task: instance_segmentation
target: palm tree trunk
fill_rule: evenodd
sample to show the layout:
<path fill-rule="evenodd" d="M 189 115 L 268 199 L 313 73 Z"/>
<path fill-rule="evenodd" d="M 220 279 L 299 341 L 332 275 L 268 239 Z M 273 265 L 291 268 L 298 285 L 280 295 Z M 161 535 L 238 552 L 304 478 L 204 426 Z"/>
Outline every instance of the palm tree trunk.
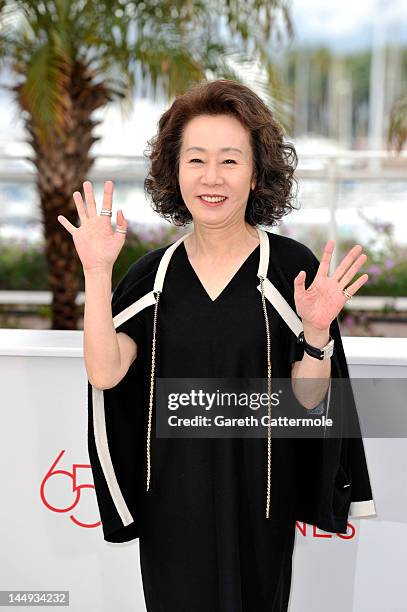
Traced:
<path fill-rule="evenodd" d="M 100 137 L 93 137 L 93 130 L 100 121 L 91 120 L 91 115 L 96 108 L 106 105 L 115 96 L 124 96 L 121 92 L 111 90 L 101 84 L 93 83 L 96 73 L 90 70 L 88 65 L 77 61 L 72 68 L 71 73 L 67 72 L 59 100 L 64 106 L 64 112 L 58 116 L 59 121 L 50 127 L 46 134 L 36 126 L 22 91 L 22 85 L 13 86 L 18 103 L 23 111 L 25 126 L 30 136 L 28 141 L 35 155 L 29 159 L 35 165 L 37 172 L 36 186 L 38 191 L 44 228 L 44 238 L 48 275 L 49 289 L 52 293 L 52 314 L 51 329 L 68 330 L 77 329 L 79 312 L 76 300 L 79 288 L 79 275 L 82 269 L 71 235 L 67 231 L 56 219 L 60 213 L 78 228 L 80 224 L 72 193 L 81 189 L 95 160 L 90 154 L 90 148 Z"/>

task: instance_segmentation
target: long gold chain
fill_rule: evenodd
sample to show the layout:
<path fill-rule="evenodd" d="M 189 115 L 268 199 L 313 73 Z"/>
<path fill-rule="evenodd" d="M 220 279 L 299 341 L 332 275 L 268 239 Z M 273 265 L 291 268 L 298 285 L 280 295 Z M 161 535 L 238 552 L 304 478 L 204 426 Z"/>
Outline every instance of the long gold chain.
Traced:
<path fill-rule="evenodd" d="M 153 329 L 152 352 L 151 376 L 150 381 L 150 389 L 149 412 L 148 424 L 147 441 L 147 486 L 146 490 L 149 491 L 151 472 L 150 445 L 151 434 L 152 414 L 153 403 L 154 387 L 155 360 L 156 346 L 156 338 L 157 316 L 159 297 L 161 292 L 157 290 L 157 297 L 155 305 L 154 318 Z"/>
<path fill-rule="evenodd" d="M 265 319 L 267 339 L 267 365 L 268 387 L 268 433 L 267 456 L 267 488 L 266 511 L 266 518 L 269 518 L 270 514 L 270 501 L 271 479 L 271 369 L 270 346 L 271 346 L 269 324 L 265 299 L 263 284 L 264 278 L 260 276 L 261 288 L 262 302 Z"/>

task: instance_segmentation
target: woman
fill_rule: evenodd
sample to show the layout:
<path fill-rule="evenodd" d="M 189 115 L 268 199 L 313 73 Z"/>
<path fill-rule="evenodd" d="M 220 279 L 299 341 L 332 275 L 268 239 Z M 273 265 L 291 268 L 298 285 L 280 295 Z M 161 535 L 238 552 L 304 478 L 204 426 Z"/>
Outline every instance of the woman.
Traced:
<path fill-rule="evenodd" d="M 296 520 L 314 521 L 320 528 L 345 530 L 350 501 L 350 482 L 339 483 L 329 476 L 327 502 L 321 493 L 329 446 L 315 441 L 270 439 L 240 438 L 167 438 L 154 436 L 154 396 L 157 379 L 267 378 L 292 377 L 294 393 L 303 408 L 311 409 L 323 403 L 330 385 L 332 344 L 336 376 L 348 376 L 336 317 L 346 302 L 367 281 L 367 273 L 353 280 L 366 259 L 358 244 L 351 249 L 330 277 L 328 270 L 334 243 L 327 241 L 320 264 L 309 248 L 292 239 L 259 229 L 272 226 L 293 209 L 291 193 L 296 160 L 294 147 L 283 142 L 283 132 L 268 108 L 252 90 L 233 81 L 221 80 L 199 84 L 177 98 L 160 119 L 158 136 L 151 141 L 151 170 L 144 184 L 157 212 L 177 225 L 194 224 L 194 230 L 173 244 L 151 251 L 132 265 L 117 287 L 110 304 L 112 267 L 125 241 L 127 222 L 120 209 L 115 232 L 110 225 L 113 183 L 105 183 L 102 213 L 98 216 L 91 183 L 84 182 L 85 204 L 79 192 L 73 194 L 82 226 L 76 229 L 63 216 L 57 218 L 72 235 L 84 269 L 86 288 L 84 327 L 84 353 L 89 382 L 89 450 L 105 540 L 119 542 L 140 537 L 140 557 L 146 606 L 149 612 L 276 612 L 288 609 Z M 356 448 L 362 477 L 351 495 L 361 515 L 375 514 L 362 445 Z M 301 319 L 304 342 L 299 343 L 283 318 L 291 307 Z M 342 444 L 341 465 L 331 468 L 346 480 L 352 467 Z M 308 395 L 301 391 L 299 379 L 318 378 Z M 274 309 L 272 288 L 286 296 L 286 302 Z M 304 456 L 312 467 L 311 477 L 303 472 Z"/>

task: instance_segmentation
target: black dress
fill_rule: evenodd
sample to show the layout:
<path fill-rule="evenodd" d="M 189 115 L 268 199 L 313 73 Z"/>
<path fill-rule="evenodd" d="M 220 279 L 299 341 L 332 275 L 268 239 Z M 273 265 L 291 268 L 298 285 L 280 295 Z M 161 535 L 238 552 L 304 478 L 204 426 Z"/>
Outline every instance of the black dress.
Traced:
<path fill-rule="evenodd" d="M 272 439 L 271 517 L 267 519 L 265 513 L 267 438 L 171 438 L 156 438 L 154 426 L 151 441 L 151 489 L 140 494 L 140 559 L 147 612 L 279 612 L 287 610 L 291 581 L 291 568 L 295 534 L 296 479 L 294 453 L 289 439 Z M 157 325 L 156 377 L 266 377 L 266 330 L 260 291 L 256 288 L 260 246 L 255 248 L 217 298 L 211 299 L 194 271 L 182 242 L 172 255 L 165 277 L 165 290 L 160 297 Z M 303 357 L 294 336 L 291 344 L 279 342 L 283 320 L 267 301 L 271 341 L 272 377 L 290 377 L 292 361 Z M 139 346 L 139 367 L 145 369 L 144 402 L 148 403 L 150 370 L 145 359 L 151 346 L 152 308 L 147 308 L 118 330 L 131 334 Z M 272 267 L 268 277 L 273 281 Z"/>

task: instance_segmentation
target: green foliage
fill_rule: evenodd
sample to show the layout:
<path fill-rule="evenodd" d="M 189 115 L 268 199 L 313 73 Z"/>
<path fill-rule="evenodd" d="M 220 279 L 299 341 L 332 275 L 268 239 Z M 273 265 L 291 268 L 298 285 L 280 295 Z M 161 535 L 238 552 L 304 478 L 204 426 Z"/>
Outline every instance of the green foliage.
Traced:
<path fill-rule="evenodd" d="M 26 241 L 17 242 L 12 241 L 0 243 L 0 290 L 39 291 L 48 291 L 48 279 L 46 258 L 42 244 L 30 244 Z M 113 289 L 121 278 L 125 274 L 132 263 L 151 250 L 167 245 L 176 240 L 181 234 L 180 229 L 173 226 L 154 229 L 135 230 L 130 223 L 130 228 L 126 238 L 126 242 L 114 266 L 112 278 Z M 84 276 L 80 266 L 79 290 L 84 292 Z"/>
<path fill-rule="evenodd" d="M 47 271 L 46 260 L 42 246 L 36 245 L 29 245 L 25 242 L 17 243 L 14 241 L 0 243 L 0 290 L 17 290 L 21 291 L 36 290 L 47 290 Z"/>
<path fill-rule="evenodd" d="M 363 251 L 368 256 L 368 260 L 357 275 L 367 272 L 369 276 L 368 282 L 359 289 L 358 295 L 385 296 L 407 296 L 407 250 L 394 242 L 392 224 L 370 222 L 380 235 L 387 237 L 382 248 L 377 249 L 377 237 L 372 238 L 367 245 L 363 245 Z M 47 269 L 45 255 L 41 245 L 30 245 L 25 242 L 0 245 L 0 290 L 47 290 Z M 114 288 L 127 271 L 130 265 L 149 251 L 174 242 L 186 231 L 172 226 L 167 227 L 163 226 L 156 229 L 136 229 L 130 225 L 125 244 L 113 269 L 112 286 Z M 307 244 L 317 254 L 321 253 L 325 243 L 325 236 L 315 232 L 308 234 Z M 348 238 L 338 242 L 338 262 L 357 241 Z M 80 275 L 80 290 L 84 291 L 84 278 L 81 270 Z"/>
<path fill-rule="evenodd" d="M 369 276 L 368 280 L 358 291 L 357 296 L 378 296 L 407 297 L 407 247 L 396 243 L 394 236 L 394 225 L 390 222 L 382 222 L 369 219 L 363 212 L 359 211 L 360 215 L 373 232 L 371 239 L 362 244 L 364 252 L 367 256 L 366 262 L 356 275 L 354 280 L 366 272 Z M 306 234 L 293 237 L 306 244 L 316 255 L 320 259 L 327 240 L 326 229 L 318 226 L 306 230 Z M 353 246 L 359 242 L 356 238 L 351 236 L 344 239 L 339 238 L 336 243 L 337 257 L 338 264 Z M 291 234 L 287 227 L 281 223 L 282 233 Z"/>

